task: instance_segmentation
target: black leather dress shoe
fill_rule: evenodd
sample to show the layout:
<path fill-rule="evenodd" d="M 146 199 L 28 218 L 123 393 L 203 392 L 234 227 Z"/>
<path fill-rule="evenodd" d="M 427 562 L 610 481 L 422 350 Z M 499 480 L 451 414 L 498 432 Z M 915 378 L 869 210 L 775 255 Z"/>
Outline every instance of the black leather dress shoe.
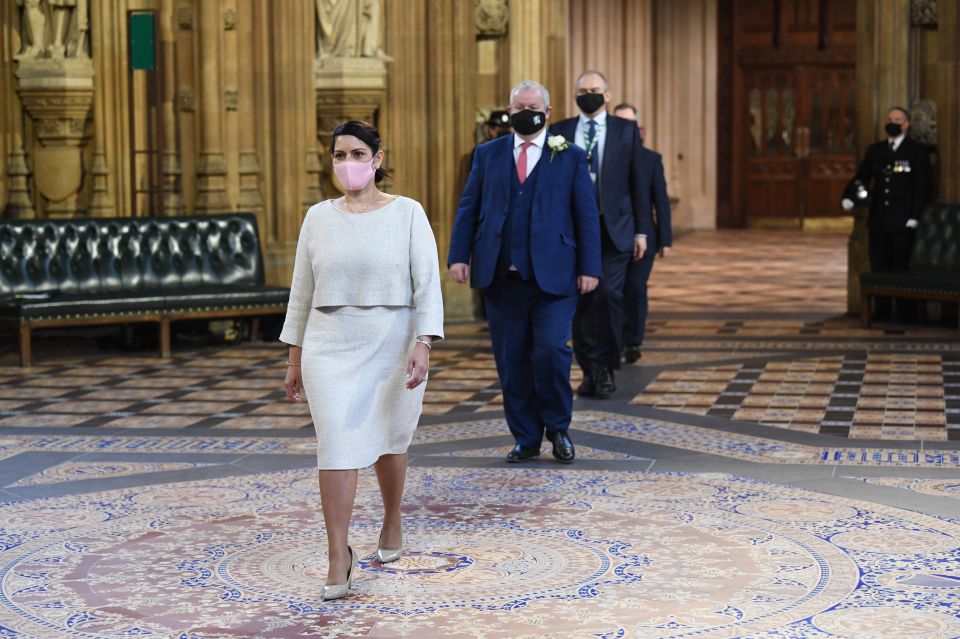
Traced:
<path fill-rule="evenodd" d="M 594 371 L 587 369 L 583 369 L 583 380 L 577 390 L 577 394 L 581 396 L 593 396 L 596 391 L 596 379 Z"/>
<path fill-rule="evenodd" d="M 568 464 L 573 462 L 575 458 L 575 449 L 572 441 L 569 435 L 566 431 L 547 432 L 547 437 L 553 444 L 552 454 L 557 461 L 561 463 Z"/>
<path fill-rule="evenodd" d="M 641 351 L 639 345 L 628 345 L 624 351 L 624 359 L 625 363 L 630 364 L 634 363 L 641 358 Z"/>
<path fill-rule="evenodd" d="M 599 371 L 596 383 L 594 396 L 599 399 L 606 399 L 616 392 L 616 387 L 613 375 L 613 371 L 604 368 Z"/>
<path fill-rule="evenodd" d="M 524 461 L 528 459 L 534 458 L 539 456 L 540 452 L 540 448 L 528 448 L 518 444 L 507 454 L 506 461 L 509 463 L 516 463 Z"/>

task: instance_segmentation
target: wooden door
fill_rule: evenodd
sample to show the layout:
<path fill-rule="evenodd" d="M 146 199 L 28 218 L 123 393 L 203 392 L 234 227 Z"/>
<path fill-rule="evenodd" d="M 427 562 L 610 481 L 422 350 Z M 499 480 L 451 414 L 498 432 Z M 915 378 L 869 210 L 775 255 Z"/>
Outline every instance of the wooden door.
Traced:
<path fill-rule="evenodd" d="M 802 224 L 806 218 L 843 216 L 839 203 L 843 189 L 855 171 L 854 126 L 855 85 L 852 69 L 799 64 L 747 70 L 745 75 L 746 97 L 743 130 L 746 135 L 744 166 L 744 208 L 748 218 L 784 221 L 783 225 Z"/>
<path fill-rule="evenodd" d="M 839 204 L 841 192 L 855 170 L 854 139 L 855 0 L 732 0 L 720 4 L 732 37 L 720 40 L 727 49 L 721 52 L 721 83 L 726 73 L 723 60 L 729 61 L 727 77 L 733 90 L 721 96 L 719 107 L 720 126 L 730 128 L 729 145 L 718 144 L 720 225 L 796 227 L 815 225 L 819 219 L 845 216 Z"/>
<path fill-rule="evenodd" d="M 853 68 L 802 68 L 802 93 L 804 97 L 797 155 L 801 165 L 799 172 L 804 184 L 799 202 L 801 219 L 806 220 L 821 217 L 836 217 L 846 215 L 839 205 L 844 187 L 854 175 L 856 166 L 854 139 L 855 117 L 855 85 Z"/>
<path fill-rule="evenodd" d="M 764 217 L 794 219 L 800 215 L 799 187 L 801 175 L 797 154 L 797 84 L 795 74 L 790 67 L 750 71 L 747 77 L 746 113 L 742 114 L 745 120 L 742 131 L 747 136 L 745 157 L 741 174 L 745 183 L 744 207 L 747 216 L 751 218 Z"/>

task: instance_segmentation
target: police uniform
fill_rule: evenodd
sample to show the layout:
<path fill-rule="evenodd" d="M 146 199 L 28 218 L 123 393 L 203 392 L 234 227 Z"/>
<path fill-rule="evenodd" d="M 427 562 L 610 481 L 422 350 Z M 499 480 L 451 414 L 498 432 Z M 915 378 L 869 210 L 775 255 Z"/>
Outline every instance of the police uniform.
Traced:
<path fill-rule="evenodd" d="M 922 211 L 930 199 L 932 176 L 928 147 L 905 135 L 894 149 L 894 140 L 884 140 L 870 146 L 848 190 L 852 190 L 857 181 L 871 190 L 872 199 L 867 220 L 871 272 L 907 270 L 915 232 L 906 226 L 909 220 L 920 220 Z M 877 315 L 889 314 L 889 299 L 877 299 Z"/>

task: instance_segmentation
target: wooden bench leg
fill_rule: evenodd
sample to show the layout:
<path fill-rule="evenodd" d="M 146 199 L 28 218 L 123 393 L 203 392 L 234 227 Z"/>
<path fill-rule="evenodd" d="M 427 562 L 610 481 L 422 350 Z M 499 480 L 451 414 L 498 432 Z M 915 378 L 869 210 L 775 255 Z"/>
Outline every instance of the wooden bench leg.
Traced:
<path fill-rule="evenodd" d="M 171 357 L 171 344 L 170 321 L 169 317 L 162 317 L 159 322 L 159 352 L 160 358 L 166 359 Z"/>
<path fill-rule="evenodd" d="M 868 293 L 861 288 L 861 299 L 860 303 L 861 307 L 861 313 L 862 325 L 867 328 L 870 328 L 871 322 L 870 303 L 871 299 Z"/>
<path fill-rule="evenodd" d="M 250 341 L 258 343 L 262 341 L 261 328 L 261 321 L 260 317 L 253 317 L 251 321 L 250 337 Z"/>
<path fill-rule="evenodd" d="M 30 367 L 32 363 L 31 343 L 32 339 L 32 331 L 30 325 L 23 322 L 21 322 L 19 329 L 19 355 L 21 367 Z"/>

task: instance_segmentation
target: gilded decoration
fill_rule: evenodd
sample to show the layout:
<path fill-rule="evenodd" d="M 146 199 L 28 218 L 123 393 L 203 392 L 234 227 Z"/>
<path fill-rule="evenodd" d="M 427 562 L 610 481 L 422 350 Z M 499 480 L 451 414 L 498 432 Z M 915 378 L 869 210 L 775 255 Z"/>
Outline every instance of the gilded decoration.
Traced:
<path fill-rule="evenodd" d="M 936 28 L 938 24 L 937 0 L 911 0 L 911 24 L 916 27 L 929 27 Z"/>
<path fill-rule="evenodd" d="M 921 100 L 914 104 L 910 109 L 911 121 L 911 136 L 916 140 L 930 146 L 936 146 L 938 141 L 937 138 L 937 106 L 935 102 L 931 100 Z"/>
<path fill-rule="evenodd" d="M 476 33 L 478 37 L 506 37 L 509 15 L 509 9 L 507 0 L 476 0 Z"/>

